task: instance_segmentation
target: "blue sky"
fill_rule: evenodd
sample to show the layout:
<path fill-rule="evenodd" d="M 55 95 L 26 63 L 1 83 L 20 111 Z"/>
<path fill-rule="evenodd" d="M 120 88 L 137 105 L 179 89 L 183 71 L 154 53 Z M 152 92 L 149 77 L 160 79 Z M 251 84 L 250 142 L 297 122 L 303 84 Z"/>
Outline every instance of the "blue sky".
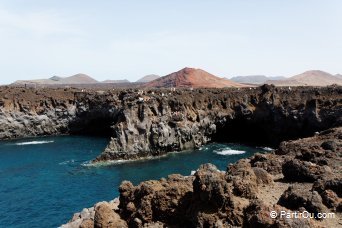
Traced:
<path fill-rule="evenodd" d="M 90 75 L 99 80 L 126 78 L 133 81 L 147 74 L 165 75 L 178 70 L 186 66 L 204 69 L 211 73 L 223 77 L 258 74 L 291 76 L 312 69 L 320 69 L 334 74 L 342 72 L 342 1 L 336 0 L 321 1 L 317 0 L 276 0 L 240 1 L 218 0 L 210 1 L 206 0 L 168 1 L 155 0 L 133 1 L 129 0 L 115 1 L 58 0 L 54 1 L 38 0 L 10 0 L 6 1 L 0 0 L 0 85 L 20 79 L 47 78 L 54 75 L 68 76 L 81 72 Z"/>

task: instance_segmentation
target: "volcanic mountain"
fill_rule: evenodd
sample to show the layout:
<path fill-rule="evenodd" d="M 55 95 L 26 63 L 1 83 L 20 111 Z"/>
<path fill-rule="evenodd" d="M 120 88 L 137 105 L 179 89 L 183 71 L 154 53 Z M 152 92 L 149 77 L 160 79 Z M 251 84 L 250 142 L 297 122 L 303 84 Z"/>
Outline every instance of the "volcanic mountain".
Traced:
<path fill-rule="evenodd" d="M 188 88 L 214 88 L 235 87 L 244 87 L 245 85 L 233 82 L 227 79 L 221 78 L 213 75 L 205 71 L 200 69 L 190 68 L 185 68 L 181 70 L 162 77 L 152 81 L 146 84 L 146 87 L 169 88 L 169 87 Z"/>
<path fill-rule="evenodd" d="M 157 79 L 161 77 L 159 75 L 151 74 L 149 75 L 147 75 L 143 77 L 136 81 L 137 82 L 142 83 L 146 83 Z"/>
<path fill-rule="evenodd" d="M 284 80 L 270 80 L 265 83 L 269 84 L 273 84 L 277 86 L 326 86 L 334 84 L 342 85 L 342 79 L 332 75 L 326 72 L 318 70 L 310 70 L 312 71 L 307 71 L 303 73 L 289 78 Z"/>

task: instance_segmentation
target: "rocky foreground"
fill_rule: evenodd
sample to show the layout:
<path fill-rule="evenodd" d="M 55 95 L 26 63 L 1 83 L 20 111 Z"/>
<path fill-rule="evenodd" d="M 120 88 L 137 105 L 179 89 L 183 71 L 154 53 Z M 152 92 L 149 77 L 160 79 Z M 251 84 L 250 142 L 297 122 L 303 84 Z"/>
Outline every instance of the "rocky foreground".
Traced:
<path fill-rule="evenodd" d="M 209 164 L 202 165 L 193 176 L 183 176 L 176 174 L 171 175 L 166 179 L 145 181 L 136 186 L 127 180 L 120 185 L 120 199 L 112 202 L 102 202 L 89 209 L 85 209 L 80 213 L 76 213 L 68 224 L 62 226 L 65 228 L 70 227 L 302 227 L 342 227 L 342 126 L 323 131 L 312 137 L 282 142 L 277 150 L 271 153 L 263 154 L 257 154 L 247 159 L 241 159 L 237 163 L 229 165 L 225 172 L 217 170 L 216 166 Z M 282 211 L 287 213 L 304 212 L 303 216 L 307 217 L 309 212 L 313 218 L 287 218 L 281 215 Z M 270 216 L 272 211 L 278 213 L 274 219 Z M 320 218 L 320 213 L 326 213 L 327 218 Z"/>
<path fill-rule="evenodd" d="M 103 135 L 111 139 L 104 152 L 94 159 L 94 163 L 115 160 L 122 160 L 137 159 L 162 155 L 172 151 L 179 151 L 198 148 L 212 141 L 225 141 L 265 145 L 278 146 L 281 141 L 309 136 L 315 132 L 342 125 L 342 87 L 336 86 L 316 88 L 312 87 L 277 87 L 265 85 L 257 88 L 190 89 L 124 89 L 106 90 L 54 89 L 48 88 L 42 89 L 6 87 L 0 87 L 0 139 L 8 139 L 39 136 L 69 134 L 86 134 Z"/>

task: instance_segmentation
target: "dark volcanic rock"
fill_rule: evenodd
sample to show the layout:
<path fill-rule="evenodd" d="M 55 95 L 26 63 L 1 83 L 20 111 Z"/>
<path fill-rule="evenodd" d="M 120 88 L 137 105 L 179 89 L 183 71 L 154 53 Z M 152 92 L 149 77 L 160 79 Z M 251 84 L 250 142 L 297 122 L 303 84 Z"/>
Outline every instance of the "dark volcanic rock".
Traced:
<path fill-rule="evenodd" d="M 321 196 L 324 204 L 329 208 L 334 208 L 338 211 L 341 211 L 342 207 L 342 198 L 341 200 L 342 194 L 342 179 L 332 179 L 330 180 L 324 180 L 316 181 L 313 186 L 313 190 L 317 191 Z"/>
<path fill-rule="evenodd" d="M 335 152 L 331 155 L 331 150 L 326 151 L 320 145 L 325 141 L 335 141 L 338 146 L 342 140 L 340 136 L 342 128 L 338 127 L 316 135 L 312 137 L 290 141 L 284 144 L 280 151 L 288 151 L 284 156 L 277 149 L 274 153 L 262 154 L 256 154 L 248 159 L 242 159 L 234 164 L 229 165 L 226 172 L 220 171 L 213 165 L 209 164 L 201 165 L 194 176 L 171 175 L 166 179 L 147 181 L 143 182 L 136 186 L 127 181 L 123 182 L 120 187 L 120 203 L 116 218 L 125 220 L 129 227 L 299 227 L 340 227 L 341 212 L 342 207 L 341 190 L 341 163 L 340 148 L 336 148 Z M 336 218 L 324 219 L 320 220 L 279 216 L 283 212 L 297 214 L 305 211 L 318 215 L 318 213 L 335 213 Z M 320 165 L 307 161 L 307 155 L 302 156 L 304 152 L 311 151 L 314 157 L 321 152 L 327 153 L 326 160 L 328 165 Z M 278 212 L 276 218 L 269 217 L 272 211 Z M 290 148 L 295 148 L 294 152 L 283 146 L 288 144 Z M 295 177 L 291 179 L 292 184 L 288 182 L 291 175 Z M 300 173 L 305 178 L 299 178 Z"/>
<path fill-rule="evenodd" d="M 308 162 L 296 160 L 292 160 L 285 162 L 282 167 L 282 171 L 284 176 L 285 181 L 304 182 L 313 182 L 330 174 L 330 172 L 329 167 L 325 167 Z"/>
<path fill-rule="evenodd" d="M 292 219 L 287 219 L 276 217 L 278 218 L 271 218 L 269 214 L 273 211 L 278 212 L 283 211 L 290 211 L 282 206 L 276 205 L 271 206 L 265 204 L 259 200 L 254 200 L 244 209 L 244 226 L 242 227 L 249 228 L 257 228 L 272 227 L 276 228 L 285 227 L 308 228 L 311 227 L 310 221 L 306 219 L 302 218 Z"/>
<path fill-rule="evenodd" d="M 156 221 L 160 221 L 166 223 L 182 222 L 182 218 L 184 218 L 185 210 L 185 206 L 193 189 L 192 187 L 193 177 L 185 177 L 178 175 L 172 175 L 167 178 L 160 181 L 147 181 L 135 187 L 129 182 L 123 182 L 120 187 L 120 203 L 119 208 L 122 215 L 128 222 L 132 226 L 136 226 L 137 221 L 143 223 L 150 223 Z"/>
<path fill-rule="evenodd" d="M 225 180 L 225 174 L 219 171 L 214 165 L 210 164 L 206 164 L 200 166 L 199 170 L 195 174 L 195 179 L 193 183 L 194 195 L 198 196 L 199 200 L 208 203 L 207 208 L 211 207 L 218 208 L 224 207 L 227 204 L 226 199 L 230 199 L 230 188 L 228 184 Z"/>
<path fill-rule="evenodd" d="M 277 88 L 273 86 L 264 86 L 259 88 L 221 89 L 179 89 L 172 91 L 165 89 L 121 89 L 100 91 L 96 90 L 56 89 L 42 89 L 6 87 L 0 87 L 0 139 L 8 139 L 32 136 L 66 134 L 93 134 L 110 136 L 111 140 L 104 152 L 94 162 L 121 159 L 135 159 L 151 156 L 158 156 L 169 152 L 197 148 L 211 141 L 234 141 L 277 146 L 282 140 L 292 139 L 311 135 L 316 131 L 327 129 L 342 124 L 342 110 L 341 105 L 342 91 L 341 87 L 308 88 Z M 341 145 L 326 140 L 317 146 L 325 153 L 337 152 Z M 316 163 L 325 164 L 324 159 L 309 160 Z M 287 150 L 279 150 L 278 153 L 287 153 L 291 147 L 286 146 Z M 276 173 L 277 164 L 269 164 Z M 295 144 L 291 153 L 297 153 Z"/>
<path fill-rule="evenodd" d="M 312 191 L 305 189 L 304 189 L 299 186 L 290 186 L 283 194 L 280 199 L 279 198 L 278 204 L 292 210 L 298 210 L 302 207 L 306 209 L 308 212 L 315 213 L 315 214 L 327 211 L 327 208 L 323 205 L 322 198 L 318 193 L 317 191 Z"/>
<path fill-rule="evenodd" d="M 255 155 L 251 157 L 251 166 L 261 168 L 268 172 L 269 174 L 273 174 L 274 175 L 282 173 L 282 169 L 283 159 L 271 153 L 265 154 L 256 153 Z"/>
<path fill-rule="evenodd" d="M 109 203 L 102 203 L 95 208 L 94 227 L 97 228 L 124 228 L 128 227 L 125 221 L 121 219 L 119 215 L 111 209 L 111 207 L 107 204 Z"/>

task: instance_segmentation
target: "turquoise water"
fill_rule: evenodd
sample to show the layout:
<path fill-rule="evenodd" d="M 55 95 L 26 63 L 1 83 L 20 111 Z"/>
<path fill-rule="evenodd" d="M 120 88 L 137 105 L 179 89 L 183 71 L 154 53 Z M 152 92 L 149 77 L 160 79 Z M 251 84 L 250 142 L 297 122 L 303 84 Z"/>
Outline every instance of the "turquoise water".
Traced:
<path fill-rule="evenodd" d="M 68 221 L 74 213 L 80 211 L 85 207 L 92 207 L 97 201 L 110 200 L 118 196 L 118 187 L 123 180 L 129 180 L 136 184 L 147 179 L 158 179 L 173 173 L 188 175 L 201 164 L 211 162 L 224 171 L 228 163 L 234 162 L 241 158 L 250 156 L 257 151 L 261 152 L 265 150 L 238 145 L 228 144 L 212 144 L 195 151 L 179 153 L 172 153 L 167 156 L 156 159 L 94 167 L 84 166 L 85 163 L 98 155 L 106 146 L 108 139 L 91 137 L 69 136 L 60 136 L 0 142 L 0 198 L 1 206 L 0 227 L 56 227 Z"/>

